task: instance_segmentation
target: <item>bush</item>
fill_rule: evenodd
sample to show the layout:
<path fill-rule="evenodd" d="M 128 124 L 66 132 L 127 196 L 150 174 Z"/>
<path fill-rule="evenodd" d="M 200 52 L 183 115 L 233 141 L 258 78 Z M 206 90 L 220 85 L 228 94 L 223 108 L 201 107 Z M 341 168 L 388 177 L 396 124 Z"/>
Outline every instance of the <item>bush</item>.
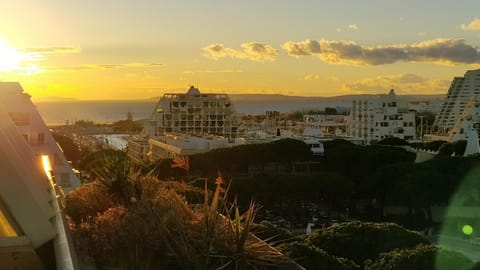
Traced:
<path fill-rule="evenodd" d="M 455 153 L 455 156 L 463 156 L 464 153 L 466 148 L 467 141 L 463 140 L 458 140 L 460 141 L 450 142 L 444 143 L 439 149 L 438 157 L 439 156 L 450 156 Z"/>
<path fill-rule="evenodd" d="M 79 225 L 83 221 L 91 219 L 102 213 L 115 205 L 113 198 L 101 184 L 95 181 L 94 183 L 83 185 L 68 194 L 65 200 L 66 204 L 65 211 L 66 215 L 69 216 L 75 225 Z"/>
<path fill-rule="evenodd" d="M 384 139 L 383 139 L 377 142 L 377 144 L 382 145 L 399 146 L 407 146 L 410 144 L 405 140 L 400 138 L 394 137 L 389 137 Z"/>
<path fill-rule="evenodd" d="M 283 228 L 277 226 L 267 221 L 262 221 L 259 223 L 252 224 L 251 231 L 253 233 L 258 237 L 267 242 L 274 245 L 279 243 L 290 242 L 295 239 L 291 232 Z"/>
<path fill-rule="evenodd" d="M 325 270 L 342 270 L 359 269 L 360 267 L 356 264 L 350 260 L 333 256 L 329 254 L 323 250 L 309 244 L 300 242 L 292 242 L 294 243 L 283 244 L 278 247 L 283 253 L 287 255 L 298 263 L 306 269 Z"/>
<path fill-rule="evenodd" d="M 390 252 L 381 254 L 376 260 L 367 262 L 365 268 L 367 270 L 401 270 L 405 269 L 412 270 L 449 270 L 453 269 L 460 270 L 472 270 L 473 262 L 462 254 L 460 253 L 431 245 L 419 245 L 411 249 L 396 249 Z"/>
<path fill-rule="evenodd" d="M 307 240 L 317 247 L 324 250 L 330 254 L 349 259 L 358 264 L 362 264 L 366 259 L 375 259 L 380 253 L 390 251 L 396 248 L 406 248 L 413 247 L 419 244 L 429 244 L 429 241 L 417 232 L 407 230 L 399 225 L 392 223 L 380 223 L 360 222 L 359 221 L 334 225 L 330 227 L 316 231 L 309 236 Z"/>

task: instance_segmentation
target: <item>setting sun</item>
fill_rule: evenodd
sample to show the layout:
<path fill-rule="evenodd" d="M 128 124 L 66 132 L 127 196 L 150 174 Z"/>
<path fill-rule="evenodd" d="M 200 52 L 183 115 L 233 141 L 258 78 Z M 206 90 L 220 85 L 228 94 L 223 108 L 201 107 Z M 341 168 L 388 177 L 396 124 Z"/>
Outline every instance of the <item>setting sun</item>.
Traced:
<path fill-rule="evenodd" d="M 13 48 L 9 47 L 4 41 L 0 40 L 0 72 L 11 71 L 13 71 L 20 68 L 22 61 L 26 59 L 26 56 L 18 52 Z"/>

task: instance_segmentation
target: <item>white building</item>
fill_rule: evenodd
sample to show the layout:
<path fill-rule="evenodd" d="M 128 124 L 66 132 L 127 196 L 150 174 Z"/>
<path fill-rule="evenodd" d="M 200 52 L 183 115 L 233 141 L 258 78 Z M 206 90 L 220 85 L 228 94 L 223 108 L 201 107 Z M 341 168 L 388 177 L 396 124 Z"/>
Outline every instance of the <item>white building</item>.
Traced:
<path fill-rule="evenodd" d="M 151 152 L 151 160 L 156 160 L 160 159 L 173 158 L 176 156 L 182 156 L 196 154 L 210 151 L 211 150 L 219 148 L 225 148 L 243 144 L 246 142 L 242 138 L 229 139 L 224 137 L 212 135 L 196 136 L 185 134 L 174 134 L 170 133 L 153 139 L 152 138 L 147 141 L 150 146 Z"/>
<path fill-rule="evenodd" d="M 13 82 L 0 82 L 0 105 L 8 114 L 20 133 L 27 142 L 35 154 L 40 155 L 48 155 L 52 163 L 52 168 L 57 184 L 61 186 L 66 192 L 80 185 L 80 181 L 73 171 L 71 165 L 66 159 L 61 149 L 54 139 L 42 118 L 31 101 L 29 95 L 23 92 L 23 89 L 19 83 Z"/>
<path fill-rule="evenodd" d="M 450 141 L 467 140 L 472 132 L 469 132 L 473 129 L 480 133 L 480 101 L 475 99 L 471 99 L 466 105 L 461 116 L 458 119 L 453 127 L 449 131 L 446 135 L 444 140 Z"/>
<path fill-rule="evenodd" d="M 30 269 L 34 270 L 55 269 L 61 269 L 70 270 L 79 269 L 76 263 L 74 252 L 67 236 L 68 230 L 62 211 L 61 204 L 56 200 L 63 200 L 61 189 L 53 183 L 53 179 L 49 168 L 47 155 L 40 155 L 34 152 L 2 104 L 0 108 L 0 172 L 0 269 Z M 55 261 L 51 262 L 52 257 Z"/>
<path fill-rule="evenodd" d="M 227 94 L 203 94 L 196 88 L 192 86 L 185 94 L 173 93 L 164 94 L 158 103 L 153 114 L 153 129 L 149 132 L 150 137 L 155 137 L 165 133 L 180 133 L 194 135 L 214 134 L 229 138 L 234 138 L 238 136 L 237 119 L 233 106 Z"/>
<path fill-rule="evenodd" d="M 314 136 L 317 134 L 310 135 L 309 132 L 313 133 L 317 130 L 326 135 L 341 135 L 345 133 L 348 119 L 349 117 L 345 115 L 335 114 L 304 114 L 303 117 L 305 128 L 304 132 L 304 136 Z"/>
<path fill-rule="evenodd" d="M 407 140 L 413 140 L 416 138 L 415 117 L 415 112 L 406 110 L 406 105 L 400 105 L 393 89 L 386 95 L 380 95 L 374 98 L 353 101 L 347 127 L 347 135 L 352 137 L 362 139 L 365 144 L 381 140 L 388 137 L 395 137 Z"/>
<path fill-rule="evenodd" d="M 440 111 L 437 115 L 434 123 L 434 127 L 439 134 L 447 134 L 451 130 L 461 117 L 470 100 L 480 94 L 480 69 L 475 70 L 470 70 L 465 73 L 464 77 L 455 77 L 450 86 Z"/>

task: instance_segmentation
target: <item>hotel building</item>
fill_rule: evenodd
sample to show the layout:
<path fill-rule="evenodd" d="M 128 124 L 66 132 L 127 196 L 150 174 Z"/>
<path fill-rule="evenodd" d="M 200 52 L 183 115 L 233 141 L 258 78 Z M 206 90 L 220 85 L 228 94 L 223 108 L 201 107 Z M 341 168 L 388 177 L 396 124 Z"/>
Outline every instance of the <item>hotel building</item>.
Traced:
<path fill-rule="evenodd" d="M 434 127 L 436 133 L 441 134 L 448 134 L 450 130 L 454 127 L 466 109 L 469 102 L 476 97 L 480 95 L 480 69 L 475 70 L 470 70 L 465 73 L 464 77 L 455 77 L 451 83 L 440 111 L 435 118 Z"/>
<path fill-rule="evenodd" d="M 238 136 L 237 119 L 233 106 L 227 94 L 203 94 L 196 88 L 192 86 L 185 94 L 173 93 L 167 93 L 160 99 L 155 109 L 153 119 L 153 134 L 149 134 L 151 138 L 166 133 L 178 133 L 201 136 L 205 134 L 210 134 L 219 135 L 228 138 L 234 138 Z"/>
<path fill-rule="evenodd" d="M 368 144 L 389 137 L 395 137 L 407 140 L 413 140 L 416 138 L 415 117 L 415 112 L 411 111 L 401 106 L 393 89 L 386 95 L 380 95 L 376 97 L 362 100 L 353 100 L 347 127 L 347 135 L 356 138 L 362 139 L 363 143 Z"/>

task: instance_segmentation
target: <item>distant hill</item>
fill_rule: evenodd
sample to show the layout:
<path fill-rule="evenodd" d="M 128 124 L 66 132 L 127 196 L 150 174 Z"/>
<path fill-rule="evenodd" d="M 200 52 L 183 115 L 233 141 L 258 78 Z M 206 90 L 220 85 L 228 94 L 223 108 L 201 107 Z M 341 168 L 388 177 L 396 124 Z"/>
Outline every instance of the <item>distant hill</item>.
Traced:
<path fill-rule="evenodd" d="M 289 96 L 278 94 L 230 94 L 229 97 L 233 102 L 237 101 L 260 102 L 296 102 L 294 101 L 303 102 L 307 101 L 328 102 L 328 103 L 335 102 L 350 102 L 356 99 L 363 99 L 378 96 L 370 94 L 354 95 L 346 95 L 327 97 L 321 97 Z M 442 100 L 444 97 L 444 95 L 398 95 L 399 98 L 404 99 L 408 101 L 427 101 Z"/>

